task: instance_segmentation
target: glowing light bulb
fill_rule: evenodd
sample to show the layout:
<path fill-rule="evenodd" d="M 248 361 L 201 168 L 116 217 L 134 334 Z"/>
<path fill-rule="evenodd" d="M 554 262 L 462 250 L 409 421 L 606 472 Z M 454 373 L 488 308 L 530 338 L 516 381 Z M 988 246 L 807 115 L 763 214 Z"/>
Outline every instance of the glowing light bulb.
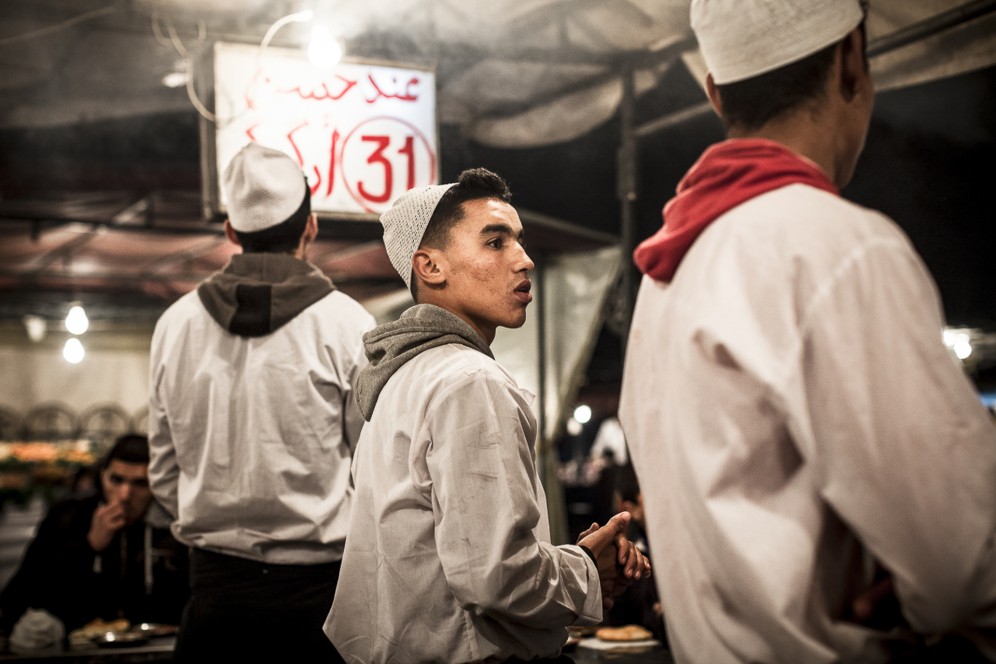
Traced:
<path fill-rule="evenodd" d="M 71 307 L 65 320 L 65 326 L 66 330 L 75 335 L 80 335 L 86 332 L 89 326 L 89 321 L 83 307 L 79 305 L 75 305 Z"/>
<path fill-rule="evenodd" d="M 66 340 L 63 350 L 63 356 L 66 361 L 72 364 L 77 364 L 81 362 L 85 355 L 85 350 L 80 340 L 74 336 Z"/>
<path fill-rule="evenodd" d="M 341 61 L 343 54 L 343 49 L 341 45 L 331 34 L 327 28 L 321 25 L 316 25 L 312 30 L 308 51 L 309 60 L 316 66 L 329 69 L 333 68 Z"/>
<path fill-rule="evenodd" d="M 582 404 L 575 408 L 573 416 L 575 420 L 582 424 L 585 424 L 590 421 L 592 414 L 591 408 L 589 406 Z"/>

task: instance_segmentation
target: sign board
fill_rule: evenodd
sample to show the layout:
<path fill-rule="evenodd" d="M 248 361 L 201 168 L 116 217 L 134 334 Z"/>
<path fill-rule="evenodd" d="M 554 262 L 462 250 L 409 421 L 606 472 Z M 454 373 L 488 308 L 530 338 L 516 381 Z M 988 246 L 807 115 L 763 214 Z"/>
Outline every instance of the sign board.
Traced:
<path fill-rule="evenodd" d="M 434 71 L 397 65 L 345 61 L 330 71 L 313 66 L 302 51 L 220 43 L 214 49 L 215 137 L 214 179 L 219 212 L 225 209 L 224 193 L 218 184 L 230 159 L 250 140 L 284 152 L 300 163 L 312 190 L 312 209 L 317 212 L 338 215 L 377 216 L 409 188 L 438 183 L 438 145 Z"/>

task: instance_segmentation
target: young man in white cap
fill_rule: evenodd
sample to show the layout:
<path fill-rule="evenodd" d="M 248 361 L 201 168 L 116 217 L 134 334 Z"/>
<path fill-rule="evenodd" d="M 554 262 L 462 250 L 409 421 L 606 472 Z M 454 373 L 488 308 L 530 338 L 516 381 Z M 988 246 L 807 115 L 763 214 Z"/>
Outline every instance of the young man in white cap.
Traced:
<path fill-rule="evenodd" d="M 908 240 L 890 219 L 844 200 L 838 192 L 851 178 L 869 126 L 874 94 L 865 51 L 864 6 L 855 0 L 692 0 L 691 22 L 708 68 L 707 94 L 727 127 L 729 139 L 709 148 L 678 185 L 677 196 L 664 207 L 664 227 L 638 247 L 633 257 L 644 274 L 628 341 L 620 414 L 644 495 L 660 593 L 668 620 L 669 641 L 678 662 L 900 662 L 946 634 L 961 633 L 934 646 L 951 661 L 982 659 L 996 623 L 996 432 L 969 380 L 943 345 L 941 312 L 934 283 Z"/>
<path fill-rule="evenodd" d="M 499 326 L 517 328 L 523 324 L 531 297 L 528 273 L 534 266 L 523 246 L 523 229 L 504 180 L 484 168 L 464 171 L 457 182 L 407 191 L 381 218 L 388 255 L 418 303 L 396 321 L 378 327 L 364 337 L 370 363 L 357 380 L 357 399 L 366 420 L 354 463 L 355 501 L 339 587 L 325 630 L 347 662 L 374 664 L 382 662 L 496 662 L 558 657 L 570 624 L 596 624 L 601 618 L 602 605 L 635 579 L 649 575 L 649 564 L 622 534 L 630 516 L 624 513 L 582 534 L 578 546 L 550 545 L 544 492 L 537 473 L 535 454 L 536 421 L 530 406 L 532 399 L 494 359 L 489 347 Z"/>
<path fill-rule="evenodd" d="M 157 323 L 151 345 L 149 432 L 152 455 L 149 476 L 153 491 L 174 517 L 173 532 L 191 547 L 191 599 L 185 611 L 176 647 L 176 661 L 231 661 L 278 657 L 291 653 L 300 662 L 337 660 L 321 629 L 336 586 L 349 516 L 349 464 L 363 422 L 354 399 L 355 377 L 366 363 L 360 338 L 375 325 L 375 319 L 305 258 L 317 234 L 317 220 L 310 208 L 310 191 L 298 163 L 282 153 L 251 142 L 232 159 L 221 180 L 227 201 L 226 235 L 243 249 L 227 266 L 172 305 Z"/>

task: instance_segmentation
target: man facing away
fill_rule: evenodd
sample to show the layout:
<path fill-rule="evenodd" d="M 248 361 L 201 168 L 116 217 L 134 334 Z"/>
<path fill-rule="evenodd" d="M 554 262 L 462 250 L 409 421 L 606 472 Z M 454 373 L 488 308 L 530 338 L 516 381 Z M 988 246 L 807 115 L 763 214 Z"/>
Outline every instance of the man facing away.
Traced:
<path fill-rule="evenodd" d="M 663 229 L 637 248 L 634 259 L 644 273 L 629 339 L 621 400 L 622 421 L 644 494 L 660 592 L 668 622 L 669 640 L 678 662 L 897 662 L 952 632 L 963 636 L 944 647 L 964 650 L 949 661 L 973 661 L 996 625 L 996 432 L 972 385 L 942 343 L 942 316 L 935 285 L 908 239 L 890 219 L 842 199 L 838 190 L 850 180 L 869 127 L 874 92 L 865 51 L 864 8 L 858 0 L 693 0 L 690 19 L 709 70 L 707 94 L 727 127 L 729 139 L 708 149 L 680 182 L 677 196 L 665 206 Z"/>
<path fill-rule="evenodd" d="M 353 395 L 357 373 L 366 363 L 360 338 L 374 323 L 374 318 L 305 259 L 317 232 L 317 220 L 310 210 L 310 191 L 299 165 L 283 153 L 250 142 L 233 159 L 223 174 L 227 205 L 226 235 L 244 250 L 223 269 L 172 305 L 157 323 L 151 346 L 150 397 L 151 482 L 153 491 L 173 515 L 175 536 L 191 546 L 192 593 L 177 640 L 176 659 L 202 661 L 209 656 L 277 656 L 293 643 L 296 661 L 325 661 L 335 655 L 321 631 L 336 585 L 349 515 L 349 463 L 362 423 Z"/>
<path fill-rule="evenodd" d="M 61 501 L 50 509 L 28 547 L 17 571 L 0 595 L 0 632 L 10 634 L 28 609 L 44 610 L 59 619 L 66 634 L 97 620 L 108 622 L 124 618 L 134 625 L 143 621 L 177 625 L 187 596 L 187 550 L 170 535 L 168 523 L 151 496 L 148 480 L 149 446 L 145 435 L 127 434 L 118 438 L 99 464 L 98 490 L 95 495 Z"/>
<path fill-rule="evenodd" d="M 342 581 L 324 629 L 348 662 L 498 662 L 558 656 L 569 625 L 599 623 L 603 604 L 635 579 L 649 574 L 649 564 L 622 535 L 630 516 L 624 513 L 583 533 L 578 546 L 550 545 L 544 490 L 538 477 L 535 455 L 536 423 L 529 394 L 494 359 L 489 347 L 499 326 L 519 328 L 532 297 L 528 272 L 535 267 L 523 247 L 523 229 L 504 179 L 485 169 L 464 170 L 457 183 L 414 189 L 401 196 L 381 218 L 388 255 L 418 303 L 397 320 L 376 328 L 364 337 L 369 363 L 357 382 L 357 398 L 366 419 L 353 468 L 356 496 L 342 569 Z M 617 563 L 627 563 L 617 577 Z"/>

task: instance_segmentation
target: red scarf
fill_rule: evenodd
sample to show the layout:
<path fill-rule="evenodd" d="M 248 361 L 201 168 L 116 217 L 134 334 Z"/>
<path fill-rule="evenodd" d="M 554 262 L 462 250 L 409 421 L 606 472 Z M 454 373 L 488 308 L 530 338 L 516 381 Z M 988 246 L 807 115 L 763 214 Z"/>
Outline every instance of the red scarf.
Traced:
<path fill-rule="evenodd" d="M 640 271 L 659 281 L 670 282 L 682 259 L 695 240 L 710 223 L 727 211 L 763 193 L 795 183 L 802 183 L 835 194 L 839 193 L 836 187 L 816 165 L 794 153 L 781 144 L 763 139 L 732 139 L 709 147 L 678 184 L 677 195 L 664 206 L 663 215 L 665 222 L 661 229 L 637 247 L 632 257 Z"/>

